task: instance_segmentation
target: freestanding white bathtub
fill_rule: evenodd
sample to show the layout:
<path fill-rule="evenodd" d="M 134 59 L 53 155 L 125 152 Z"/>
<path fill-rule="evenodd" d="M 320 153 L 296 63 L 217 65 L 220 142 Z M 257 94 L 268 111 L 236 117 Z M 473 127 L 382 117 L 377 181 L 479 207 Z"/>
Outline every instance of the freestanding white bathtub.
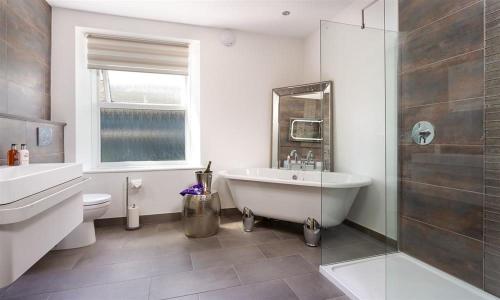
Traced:
<path fill-rule="evenodd" d="M 253 211 L 255 215 L 298 223 L 302 223 L 308 217 L 313 217 L 324 227 L 336 226 L 344 221 L 360 188 L 371 184 L 371 179 L 367 177 L 342 173 L 309 171 L 303 171 L 263 168 L 254 168 L 252 169 L 239 169 L 220 172 L 220 175 L 226 178 L 235 204 L 241 212 L 245 206 Z"/>

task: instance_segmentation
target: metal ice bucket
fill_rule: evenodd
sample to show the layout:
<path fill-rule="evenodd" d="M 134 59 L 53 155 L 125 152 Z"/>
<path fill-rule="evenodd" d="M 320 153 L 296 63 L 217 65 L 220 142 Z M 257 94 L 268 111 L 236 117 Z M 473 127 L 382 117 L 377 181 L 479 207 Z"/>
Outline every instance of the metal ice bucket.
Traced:
<path fill-rule="evenodd" d="M 210 194 L 211 192 L 212 172 L 204 173 L 206 172 L 200 171 L 196 171 L 195 173 L 197 182 L 198 184 L 203 186 L 203 190 L 205 194 Z"/>
<path fill-rule="evenodd" d="M 221 204 L 218 192 L 213 194 L 197 195 L 185 195 L 183 198 L 183 219 L 185 235 L 189 237 L 206 237 L 214 235 L 218 232 L 220 221 Z"/>

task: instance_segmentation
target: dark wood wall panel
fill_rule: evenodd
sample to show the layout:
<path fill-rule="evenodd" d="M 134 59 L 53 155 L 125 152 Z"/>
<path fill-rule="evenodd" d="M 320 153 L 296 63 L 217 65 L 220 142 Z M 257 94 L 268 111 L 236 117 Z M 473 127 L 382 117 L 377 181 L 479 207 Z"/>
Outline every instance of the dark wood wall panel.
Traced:
<path fill-rule="evenodd" d="M 50 120 L 50 55 L 51 37 L 50 33 L 51 19 L 51 8 L 44 0 L 0 0 L 1 32 L 0 36 L 2 51 L 0 52 L 2 64 L 0 66 L 2 70 L 0 74 L 4 88 L 0 92 L 0 108 L 4 108 L 0 112 L 26 117 Z"/>
<path fill-rule="evenodd" d="M 461 235 L 456 234 L 428 224 L 403 217 L 401 221 L 401 230 L 405 232 L 401 239 L 401 243 L 405 245 L 405 252 L 420 259 L 421 260 L 447 272 L 476 286 L 482 288 L 483 284 L 483 243 L 477 240 L 471 239 Z"/>
<path fill-rule="evenodd" d="M 484 2 L 476 0 L 400 0 L 401 62 L 400 87 L 400 174 L 401 178 L 400 195 L 400 250 L 481 288 L 485 285 L 483 262 L 485 231 L 484 218 L 485 214 L 484 201 L 485 183 L 492 179 L 485 174 L 485 163 L 488 141 L 485 137 L 485 125 L 492 117 L 485 114 L 485 53 L 492 50 L 485 50 L 484 35 Z M 432 144 L 423 146 L 413 143 L 411 133 L 413 126 L 420 121 L 429 121 L 435 126 L 436 136 Z"/>
<path fill-rule="evenodd" d="M 402 87 L 401 104 L 404 108 L 437 103 L 455 100 L 477 98 L 484 96 L 484 51 L 478 50 L 430 65 L 413 72 L 407 73 L 402 75 Z M 427 87 L 422 90 L 422 86 Z"/>
<path fill-rule="evenodd" d="M 483 146 L 445 145 L 441 145 L 431 144 L 426 146 L 422 146 L 413 144 L 402 144 L 400 147 L 400 155 L 401 163 L 400 174 L 403 180 L 458 189 L 466 191 L 478 192 L 482 192 L 484 183 L 483 152 Z M 411 131 L 411 128 L 406 129 Z"/>
<path fill-rule="evenodd" d="M 51 7 L 43 0 L 0 0 L 0 115 L 0 158 L 0 165 L 4 165 L 7 151 L 12 143 L 20 144 L 26 143 L 30 152 L 30 162 L 64 162 L 63 145 L 63 124 L 45 121 L 50 119 L 50 66 L 51 44 Z M 37 147 L 36 131 L 39 126 L 47 126 L 53 129 L 54 139 L 51 145 L 44 147 Z"/>
<path fill-rule="evenodd" d="M 485 112 L 485 150 L 486 154 L 485 161 L 485 212 L 484 216 L 485 226 L 484 231 L 485 251 L 484 255 L 485 263 L 485 289 L 495 295 L 500 296 L 500 0 L 488 0 L 486 3 L 486 45 L 485 58 L 486 62 L 485 71 L 486 89 Z"/>
<path fill-rule="evenodd" d="M 479 49 L 483 47 L 483 35 L 477 32 L 483 32 L 484 21 L 483 20 L 483 3 L 478 3 L 439 20 L 429 24 L 417 30 L 407 33 L 404 41 L 402 54 L 401 67 L 403 72 L 407 72 L 417 68 L 475 50 Z M 420 1 L 435 3 L 440 1 Z"/>
<path fill-rule="evenodd" d="M 400 19 L 399 26 L 400 31 L 405 32 L 409 32 L 431 23 L 449 14 L 459 10 L 473 3 L 477 2 L 477 0 L 441 0 L 437 1 L 425 0 L 399 0 L 399 13 Z"/>
<path fill-rule="evenodd" d="M 483 240 L 483 206 L 482 204 L 483 198 L 482 194 L 455 189 L 412 182 L 408 182 L 403 185 L 404 189 L 402 191 L 405 196 L 402 200 L 401 206 L 402 214 L 410 218 L 426 223 L 433 224 L 438 227 L 467 236 L 473 237 L 474 239 Z"/>

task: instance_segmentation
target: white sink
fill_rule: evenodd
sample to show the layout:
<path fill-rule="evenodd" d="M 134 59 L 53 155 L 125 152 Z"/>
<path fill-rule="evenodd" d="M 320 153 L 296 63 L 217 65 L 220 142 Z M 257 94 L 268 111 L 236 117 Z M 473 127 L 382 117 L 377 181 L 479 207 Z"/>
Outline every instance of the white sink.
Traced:
<path fill-rule="evenodd" d="M 11 203 L 21 199 L 35 194 L 82 176 L 82 168 L 80 164 L 70 163 L 53 163 L 49 164 L 33 164 L 26 166 L 7 167 L 7 166 L 0 167 L 0 205 Z"/>
<path fill-rule="evenodd" d="M 80 164 L 66 163 L 54 163 L 52 164 L 33 164 L 28 166 L 0 167 L 0 289 L 12 283 L 48 252 L 83 221 L 83 186 L 89 180 L 82 177 L 82 168 Z"/>

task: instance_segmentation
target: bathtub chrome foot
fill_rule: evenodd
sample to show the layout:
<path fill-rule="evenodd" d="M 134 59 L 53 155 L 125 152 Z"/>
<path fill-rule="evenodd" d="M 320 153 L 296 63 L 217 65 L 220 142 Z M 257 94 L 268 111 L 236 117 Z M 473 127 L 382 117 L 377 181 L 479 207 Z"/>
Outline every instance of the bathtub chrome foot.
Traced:
<path fill-rule="evenodd" d="M 249 208 L 245 207 L 243 210 L 243 218 L 242 216 L 243 229 L 245 232 L 249 232 L 253 231 L 254 224 L 255 218 L 253 213 Z"/>
<path fill-rule="evenodd" d="M 306 246 L 315 247 L 319 246 L 321 234 L 321 229 L 319 223 L 314 218 L 308 217 L 304 222 L 304 238 Z"/>

